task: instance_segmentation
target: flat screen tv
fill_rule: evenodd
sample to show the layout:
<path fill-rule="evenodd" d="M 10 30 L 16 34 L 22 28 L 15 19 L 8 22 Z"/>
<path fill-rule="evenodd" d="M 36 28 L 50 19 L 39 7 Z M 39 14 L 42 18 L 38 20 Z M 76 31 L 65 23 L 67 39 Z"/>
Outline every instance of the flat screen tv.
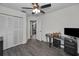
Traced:
<path fill-rule="evenodd" d="M 64 34 L 67 35 L 77 37 L 79 37 L 79 28 L 64 28 Z"/>

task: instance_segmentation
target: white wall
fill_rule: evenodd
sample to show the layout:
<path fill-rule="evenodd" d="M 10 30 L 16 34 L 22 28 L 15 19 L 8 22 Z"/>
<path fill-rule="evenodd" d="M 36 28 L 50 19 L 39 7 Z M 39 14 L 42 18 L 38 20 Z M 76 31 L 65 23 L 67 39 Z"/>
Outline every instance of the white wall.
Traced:
<path fill-rule="evenodd" d="M 79 29 L 79 5 L 75 5 L 67 8 L 61 9 L 57 11 L 48 13 L 40 17 L 40 19 L 42 22 L 42 40 L 45 41 L 46 41 L 46 39 L 45 34 L 51 32 L 62 32 L 60 33 L 64 34 L 64 28 L 67 27 L 78 27 Z"/>
<path fill-rule="evenodd" d="M 26 36 L 26 32 L 27 30 L 26 30 L 27 28 L 26 28 L 26 14 L 22 13 L 23 12 L 17 11 L 18 10 L 10 9 L 11 8 L 3 7 L 3 6 L 0 6 L 0 14 L 2 18 L 2 15 L 4 15 L 3 18 L 5 18 L 3 20 L 5 19 L 5 20 L 8 19 L 7 17 L 11 18 L 12 20 L 19 19 L 18 22 L 19 20 L 23 20 L 23 40 L 22 41 L 21 44 L 23 44 L 27 42 L 27 36 Z M 3 31 L 0 33 L 0 36 L 3 36 L 3 33 L 5 34 L 5 31 Z M 4 26 L 5 24 L 2 25 L 0 24 L 0 26 Z M 0 30 L 2 29 L 0 28 Z M 10 17 L 10 16 L 12 16 Z M 1 18 L 0 19 L 1 19 Z M 1 20 L 2 21 L 2 20 Z M 6 22 L 7 22 L 7 21 Z M 7 25 L 7 24 L 6 24 Z M 6 29 L 6 28 L 5 28 Z"/>

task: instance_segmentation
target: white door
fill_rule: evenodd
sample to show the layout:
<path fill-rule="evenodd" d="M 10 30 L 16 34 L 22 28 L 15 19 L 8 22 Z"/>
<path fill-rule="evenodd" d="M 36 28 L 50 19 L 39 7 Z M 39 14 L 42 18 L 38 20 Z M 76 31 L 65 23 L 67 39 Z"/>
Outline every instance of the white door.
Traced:
<path fill-rule="evenodd" d="M 14 43 L 13 39 L 14 41 L 13 36 L 14 27 L 13 29 L 14 25 L 14 17 L 10 16 L 6 16 L 7 18 L 6 17 L 7 23 L 6 21 L 7 24 L 6 25 L 7 29 L 6 36 L 8 38 L 4 38 L 8 41 L 6 42 L 7 44 L 7 48 L 13 47 L 14 46 L 13 41 Z"/>
<path fill-rule="evenodd" d="M 37 36 L 36 36 L 38 40 L 40 40 L 41 42 L 42 38 L 42 29 L 41 31 L 42 27 L 42 23 L 40 19 L 37 19 Z"/>
<path fill-rule="evenodd" d="M 7 26 L 6 27 L 7 22 L 6 18 L 8 18 L 4 15 L 0 14 L 0 36 L 4 37 L 3 38 L 3 47 L 4 49 L 7 48 L 7 35 L 6 37 L 7 33 L 6 35 L 7 29 L 6 30 Z M 6 39 L 5 40 L 5 38 L 6 38 Z"/>
<path fill-rule="evenodd" d="M 5 15 L 0 14 L 0 36 L 3 36 L 3 49 L 5 49 L 16 46 L 17 45 L 22 44 L 23 38 L 23 19 L 18 17 L 11 16 Z"/>

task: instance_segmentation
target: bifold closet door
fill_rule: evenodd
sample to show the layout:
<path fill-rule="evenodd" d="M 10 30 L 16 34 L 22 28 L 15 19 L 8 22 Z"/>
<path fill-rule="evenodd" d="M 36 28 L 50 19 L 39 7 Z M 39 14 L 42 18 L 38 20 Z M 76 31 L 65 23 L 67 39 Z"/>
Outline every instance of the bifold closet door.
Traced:
<path fill-rule="evenodd" d="M 7 33 L 7 28 L 6 24 L 7 24 L 6 16 L 1 14 L 0 15 L 0 36 L 4 37 L 3 38 L 3 48 L 7 48 L 7 36 L 6 31 Z"/>
<path fill-rule="evenodd" d="M 4 36 L 3 37 L 3 49 L 5 49 L 13 47 L 17 45 L 22 44 L 23 38 L 23 18 L 19 17 L 10 16 L 6 15 L 1 15 L 0 13 L 0 35 Z"/>
<path fill-rule="evenodd" d="M 18 17 L 14 17 L 8 16 L 8 27 L 7 25 L 8 29 L 8 37 L 7 35 L 8 39 L 8 44 L 7 42 L 8 46 L 7 48 L 13 47 L 17 45 L 22 44 L 23 36 L 23 19 Z"/>
<path fill-rule="evenodd" d="M 14 20 L 14 34 L 13 32 L 14 38 L 14 44 L 17 45 L 21 44 L 23 39 L 23 19 L 21 18 L 16 18 L 16 20 Z"/>

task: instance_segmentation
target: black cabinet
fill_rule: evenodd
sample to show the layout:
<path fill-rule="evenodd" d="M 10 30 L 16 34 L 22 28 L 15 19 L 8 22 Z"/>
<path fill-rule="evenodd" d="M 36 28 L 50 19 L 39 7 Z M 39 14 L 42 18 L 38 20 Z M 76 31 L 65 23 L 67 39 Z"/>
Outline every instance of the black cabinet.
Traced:
<path fill-rule="evenodd" d="M 53 41 L 53 46 L 58 47 L 59 47 L 60 49 L 61 41 L 56 38 L 54 38 Z"/>
<path fill-rule="evenodd" d="M 0 37 L 0 56 L 3 56 L 3 37 Z"/>
<path fill-rule="evenodd" d="M 64 44 L 64 51 L 69 54 L 75 56 L 77 55 L 77 40 L 76 39 L 66 38 L 65 37 Z"/>

